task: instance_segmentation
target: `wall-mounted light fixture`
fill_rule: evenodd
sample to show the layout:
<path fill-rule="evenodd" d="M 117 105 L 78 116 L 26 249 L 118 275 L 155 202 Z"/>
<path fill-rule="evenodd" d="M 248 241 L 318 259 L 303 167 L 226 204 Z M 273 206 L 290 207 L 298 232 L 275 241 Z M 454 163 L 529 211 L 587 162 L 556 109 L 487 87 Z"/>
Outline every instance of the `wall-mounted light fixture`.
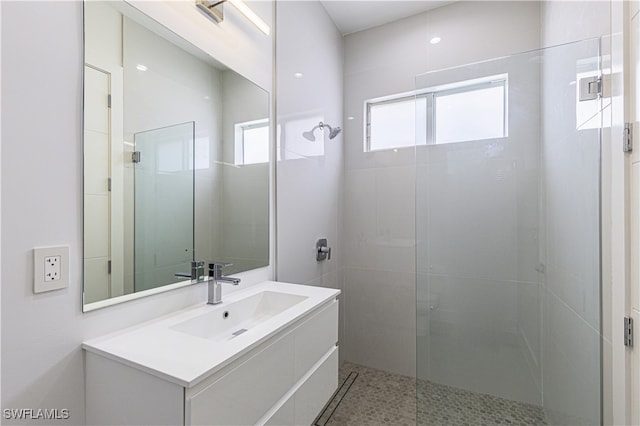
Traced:
<path fill-rule="evenodd" d="M 224 18 L 223 9 L 223 3 L 230 3 L 259 29 L 266 35 L 270 35 L 270 27 L 250 8 L 245 4 L 243 0 L 195 0 L 196 6 L 206 14 L 211 19 L 217 23 L 222 22 Z"/>

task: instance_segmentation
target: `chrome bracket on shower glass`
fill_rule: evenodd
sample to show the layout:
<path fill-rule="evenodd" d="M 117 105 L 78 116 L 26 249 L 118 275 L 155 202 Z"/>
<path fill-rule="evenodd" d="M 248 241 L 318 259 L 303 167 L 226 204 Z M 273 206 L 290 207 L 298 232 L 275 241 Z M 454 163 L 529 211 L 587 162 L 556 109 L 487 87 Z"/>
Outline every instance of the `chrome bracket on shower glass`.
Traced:
<path fill-rule="evenodd" d="M 579 100 L 580 102 L 592 100 L 596 99 L 602 95 L 602 79 L 596 75 L 591 77 L 587 77 L 579 79 Z"/>

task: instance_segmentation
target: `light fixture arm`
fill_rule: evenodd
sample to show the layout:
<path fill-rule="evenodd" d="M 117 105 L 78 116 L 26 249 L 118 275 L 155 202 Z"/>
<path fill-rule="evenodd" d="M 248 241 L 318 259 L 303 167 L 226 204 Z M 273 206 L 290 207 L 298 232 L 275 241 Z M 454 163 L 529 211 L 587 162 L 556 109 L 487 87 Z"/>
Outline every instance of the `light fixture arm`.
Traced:
<path fill-rule="evenodd" d="M 204 14 L 218 24 L 224 20 L 223 7 L 223 3 L 229 3 L 235 7 L 241 14 L 249 20 L 260 30 L 266 35 L 270 34 L 270 26 L 263 20 L 250 8 L 241 0 L 195 0 L 196 5 Z"/>
<path fill-rule="evenodd" d="M 213 0 L 215 1 L 207 0 L 195 0 L 196 5 L 204 14 L 218 24 L 224 20 L 223 8 L 223 4 L 228 0 Z"/>

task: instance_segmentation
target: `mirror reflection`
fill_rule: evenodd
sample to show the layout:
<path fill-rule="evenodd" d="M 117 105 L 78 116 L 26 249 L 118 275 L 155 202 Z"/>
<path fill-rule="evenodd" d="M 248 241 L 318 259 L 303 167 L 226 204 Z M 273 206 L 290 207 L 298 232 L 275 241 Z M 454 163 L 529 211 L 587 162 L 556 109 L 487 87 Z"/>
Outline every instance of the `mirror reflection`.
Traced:
<path fill-rule="evenodd" d="M 269 97 L 267 92 L 207 55 L 123 2 L 85 2 L 84 161 L 84 295 L 85 311 L 99 302 L 188 280 L 191 259 L 232 263 L 223 273 L 232 274 L 269 265 Z"/>

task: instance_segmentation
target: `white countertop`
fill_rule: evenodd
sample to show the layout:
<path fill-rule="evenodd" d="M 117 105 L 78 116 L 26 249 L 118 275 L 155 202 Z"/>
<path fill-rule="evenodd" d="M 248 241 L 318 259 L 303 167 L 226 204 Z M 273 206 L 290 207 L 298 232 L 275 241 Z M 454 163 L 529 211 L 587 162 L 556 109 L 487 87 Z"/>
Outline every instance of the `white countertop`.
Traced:
<path fill-rule="evenodd" d="M 267 281 L 223 297 L 223 303 L 216 305 L 207 305 L 205 300 L 201 305 L 193 306 L 142 324 L 84 342 L 82 348 L 188 388 L 194 386 L 291 324 L 303 318 L 340 294 L 340 290 L 271 281 Z M 170 329 L 174 325 L 214 310 L 224 311 L 225 306 L 244 298 L 265 291 L 272 291 L 307 296 L 305 300 L 231 340 L 218 342 Z"/>

